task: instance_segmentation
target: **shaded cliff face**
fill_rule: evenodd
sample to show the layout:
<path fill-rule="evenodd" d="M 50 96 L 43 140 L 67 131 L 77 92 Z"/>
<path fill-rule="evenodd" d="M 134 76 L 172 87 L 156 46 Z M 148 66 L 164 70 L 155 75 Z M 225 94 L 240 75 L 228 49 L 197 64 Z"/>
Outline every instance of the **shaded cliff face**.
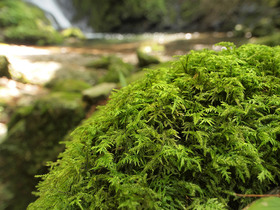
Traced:
<path fill-rule="evenodd" d="M 271 33 L 273 28 L 279 26 L 279 16 L 277 10 L 278 5 L 277 1 L 267 1 L 239 0 L 227 1 L 191 0 L 185 1 L 179 0 L 171 1 L 173 0 L 133 1 L 122 1 L 116 2 L 112 0 L 101 1 L 101 0 L 94 1 L 86 0 L 82 2 L 77 0 L 73 0 L 73 4 L 77 10 L 76 19 L 87 17 L 89 25 L 99 32 L 134 32 L 157 31 L 217 31 L 224 31 L 235 30 L 236 25 L 241 24 L 243 28 L 246 32 L 250 32 L 257 35 L 265 35 L 264 32 Z M 268 24 L 271 28 L 267 28 Z"/>
<path fill-rule="evenodd" d="M 156 32 L 161 31 L 169 32 L 188 31 L 237 31 L 237 35 L 242 36 L 250 34 L 258 36 L 262 36 L 273 33 L 275 28 L 280 27 L 280 16 L 277 9 L 279 5 L 278 1 L 264 1 L 242 0 L 225 1 L 215 0 L 211 1 L 207 0 L 190 0 L 186 1 L 178 0 L 141 0 L 130 1 L 126 0 L 117 2 L 113 0 L 98 0 L 94 1 L 86 0 L 82 1 L 76 0 L 49 0 L 45 1 L 33 0 L 25 0 L 43 9 L 56 29 L 63 29 L 71 27 L 77 27 L 86 32 L 107 32 L 130 33 Z"/>

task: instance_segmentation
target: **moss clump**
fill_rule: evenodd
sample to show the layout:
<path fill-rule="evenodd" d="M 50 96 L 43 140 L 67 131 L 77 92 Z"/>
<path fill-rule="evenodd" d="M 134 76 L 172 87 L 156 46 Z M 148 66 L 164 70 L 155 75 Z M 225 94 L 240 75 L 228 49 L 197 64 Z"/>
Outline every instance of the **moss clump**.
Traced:
<path fill-rule="evenodd" d="M 149 54 L 144 52 L 142 49 L 138 49 L 137 51 L 138 65 L 140 67 L 144 67 L 154 64 L 159 64 L 160 62 L 160 61 L 156 56 L 150 55 Z"/>
<path fill-rule="evenodd" d="M 46 85 L 49 89 L 50 87 L 52 91 L 72 92 L 76 92 L 79 93 L 82 91 L 91 87 L 91 85 L 82 80 L 78 79 L 72 79 L 68 78 L 70 79 L 66 79 L 62 80 L 62 79 L 55 80 L 51 82 Z"/>
<path fill-rule="evenodd" d="M 62 31 L 61 33 L 64 38 L 74 38 L 82 40 L 86 39 L 86 38 L 82 31 L 78 28 L 72 27 L 74 28 L 69 28 Z"/>
<path fill-rule="evenodd" d="M 101 78 L 99 82 L 116 82 L 114 83 L 120 82 L 125 77 L 129 76 L 132 72 L 134 68 L 131 64 L 123 62 L 123 60 L 113 55 L 109 55 L 111 56 L 104 56 L 99 59 L 94 61 L 87 64 L 86 67 L 91 68 L 104 69 L 108 70 L 106 74 Z"/>
<path fill-rule="evenodd" d="M 67 143 L 67 148 L 58 161 L 52 164 L 50 172 L 43 176 L 43 181 L 38 184 L 37 200 L 29 205 L 29 209 L 187 209 L 240 209 L 250 202 L 252 198 L 236 197 L 234 193 L 251 194 L 262 194 L 279 183 L 280 151 L 279 133 L 280 127 L 280 47 L 271 48 L 266 46 L 248 44 L 237 48 L 229 43 L 219 43 L 227 49 L 216 52 L 211 50 L 193 51 L 176 61 L 168 67 L 149 71 L 145 78 L 114 93 L 106 106 L 101 108 L 98 115 L 91 118 L 83 125 L 77 128 L 72 135 L 73 141 Z"/>
<path fill-rule="evenodd" d="M 68 132 L 76 126 L 85 116 L 83 104 L 81 98 L 81 94 L 71 93 L 55 92 L 40 98 L 35 102 L 29 106 L 21 107 L 13 114 L 8 126 L 8 133 L 0 147 L 0 185 L 5 184 L 6 192 L 0 192 L 0 197 L 2 197 L 1 193 L 10 194 L 9 198 L 3 201 L 3 205 L 10 209 L 26 209 L 27 205 L 36 198 L 32 194 L 39 179 L 33 178 L 37 174 L 46 173 L 47 169 L 45 165 L 47 161 L 52 161 L 56 160 L 58 154 L 64 149 L 64 145 L 58 143 L 64 139 Z"/>

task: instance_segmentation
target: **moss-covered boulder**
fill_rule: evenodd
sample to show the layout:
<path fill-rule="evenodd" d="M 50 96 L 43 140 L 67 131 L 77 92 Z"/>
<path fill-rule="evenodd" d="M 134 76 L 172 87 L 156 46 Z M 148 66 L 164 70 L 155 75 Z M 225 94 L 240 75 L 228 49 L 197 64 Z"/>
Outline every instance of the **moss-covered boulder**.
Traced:
<path fill-rule="evenodd" d="M 244 45 L 238 48 L 229 43 L 219 43 L 226 48 L 218 52 L 210 50 L 193 51 L 174 62 L 168 67 L 150 71 L 144 78 L 114 93 L 106 106 L 101 107 L 98 114 L 90 118 L 72 134 L 74 140 L 67 143 L 67 150 L 60 155 L 61 159 L 51 164 L 51 170 L 38 185 L 37 200 L 28 206 L 28 210 L 43 209 L 240 209 L 253 200 L 248 197 L 239 197 L 234 193 L 245 194 L 262 194 L 278 185 L 280 180 L 280 139 L 280 47 L 270 47 L 259 45 Z"/>
<path fill-rule="evenodd" d="M 89 104 L 95 104 L 99 101 L 102 100 L 106 100 L 110 94 L 113 89 L 117 88 L 117 84 L 115 83 L 102 83 L 100 84 L 90 88 L 83 91 L 82 92 L 83 96 L 83 100 Z"/>
<path fill-rule="evenodd" d="M 77 79 L 69 78 L 67 79 L 60 79 L 54 80 L 50 82 L 46 85 L 46 87 L 52 89 L 50 90 L 57 92 L 55 91 L 64 92 L 75 92 L 80 93 L 84 90 L 90 88 L 91 86 L 90 84 L 80 79 Z"/>
<path fill-rule="evenodd" d="M 82 89 L 88 85 L 84 84 L 86 83 L 91 86 L 95 85 L 98 81 L 99 75 L 94 71 L 81 68 L 82 69 L 75 67 L 67 66 L 62 68 L 61 68 L 56 71 L 53 77 L 53 78 L 44 86 L 51 89 L 54 88 L 58 90 L 64 86 L 63 89 L 69 89 L 75 90 Z M 73 87 L 71 89 L 71 83 L 73 83 Z"/>
<path fill-rule="evenodd" d="M 103 69 L 107 70 L 104 76 L 100 78 L 99 83 L 103 82 L 116 83 L 121 82 L 123 78 L 127 77 L 131 74 L 134 69 L 133 65 L 123 62 L 123 60 L 118 57 L 114 55 L 110 55 L 108 56 L 104 56 L 87 64 L 86 67 L 91 68 L 99 69 Z"/>
<path fill-rule="evenodd" d="M 6 56 L 1 56 L 0 54 L 0 77 L 6 77 L 10 79 L 11 77 L 11 75 L 9 71 L 9 62 Z"/>
<path fill-rule="evenodd" d="M 160 62 L 159 58 L 155 57 L 157 56 L 151 55 L 143 50 L 142 48 L 141 48 L 137 50 L 138 66 L 141 67 L 146 67 L 153 64 L 159 64 Z"/>
<path fill-rule="evenodd" d="M 81 40 L 87 39 L 86 38 L 84 34 L 79 28 L 73 27 L 72 28 L 64 29 L 61 33 L 63 37 L 67 39 L 68 38 L 75 38 Z"/>
<path fill-rule="evenodd" d="M 35 198 L 31 193 L 35 190 L 35 186 L 39 179 L 33 176 L 47 172 L 46 162 L 56 160 L 58 154 L 64 150 L 64 145 L 60 144 L 60 141 L 65 140 L 69 131 L 79 124 L 85 115 L 83 103 L 81 99 L 81 94 L 74 93 L 54 92 L 39 99 L 35 102 L 28 106 L 18 108 L 12 117 L 8 125 L 8 131 L 7 136 L 4 141 L 0 146 L 0 189 L 5 183 L 5 191 L 0 191 L 0 198 L 12 195 L 1 203 L 8 209 L 25 209 L 29 202 L 33 201 Z"/>

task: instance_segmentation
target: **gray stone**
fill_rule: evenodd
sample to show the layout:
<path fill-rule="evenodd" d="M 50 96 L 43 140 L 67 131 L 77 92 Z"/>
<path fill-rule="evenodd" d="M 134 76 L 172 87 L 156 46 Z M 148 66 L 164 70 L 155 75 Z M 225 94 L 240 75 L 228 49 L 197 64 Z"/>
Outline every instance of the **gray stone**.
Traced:
<path fill-rule="evenodd" d="M 87 89 L 83 91 L 82 90 L 83 100 L 86 101 L 87 103 L 94 104 L 98 102 L 98 101 L 106 99 L 110 94 L 113 89 L 118 87 L 116 83 L 102 83 L 100 84 L 95 86 L 91 88 Z"/>

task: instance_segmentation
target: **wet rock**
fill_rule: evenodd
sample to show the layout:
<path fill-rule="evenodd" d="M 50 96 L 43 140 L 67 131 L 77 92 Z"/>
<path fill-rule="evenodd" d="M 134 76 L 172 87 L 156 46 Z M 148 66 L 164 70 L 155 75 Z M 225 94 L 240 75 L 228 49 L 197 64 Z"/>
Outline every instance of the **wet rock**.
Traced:
<path fill-rule="evenodd" d="M 51 87 L 55 85 L 58 82 L 64 80 L 78 80 L 83 81 L 91 85 L 95 85 L 97 81 L 98 76 L 94 71 L 90 71 L 82 69 L 80 69 L 72 68 L 67 66 L 58 70 L 53 77 L 53 79 L 47 84 L 46 85 L 47 87 Z"/>
<path fill-rule="evenodd" d="M 11 79 L 11 75 L 9 71 L 9 63 L 8 59 L 4 56 L 0 56 L 0 77 L 6 77 L 10 79 Z"/>
<path fill-rule="evenodd" d="M 96 104 L 98 101 L 106 99 L 109 95 L 113 89 L 117 88 L 117 84 L 115 83 L 102 83 L 100 84 L 95 86 L 91 88 L 87 89 L 82 92 L 83 96 L 83 100 L 87 102 L 89 104 Z"/>
<path fill-rule="evenodd" d="M 140 48 L 140 49 L 137 50 L 138 66 L 140 67 L 144 67 L 148 66 L 152 64 L 156 64 L 160 63 L 160 60 L 155 56 L 149 54 L 145 52 L 144 51 L 144 50 Z"/>
<path fill-rule="evenodd" d="M 91 68 L 102 69 L 106 69 L 107 71 L 107 73 L 101 78 L 100 78 L 99 82 L 111 82 L 116 83 L 121 82 L 122 77 L 126 77 L 130 75 L 134 69 L 133 65 L 123 62 L 123 60 L 116 56 L 112 55 L 108 56 L 104 56 L 97 60 L 91 62 L 86 65 L 86 67 Z"/>

